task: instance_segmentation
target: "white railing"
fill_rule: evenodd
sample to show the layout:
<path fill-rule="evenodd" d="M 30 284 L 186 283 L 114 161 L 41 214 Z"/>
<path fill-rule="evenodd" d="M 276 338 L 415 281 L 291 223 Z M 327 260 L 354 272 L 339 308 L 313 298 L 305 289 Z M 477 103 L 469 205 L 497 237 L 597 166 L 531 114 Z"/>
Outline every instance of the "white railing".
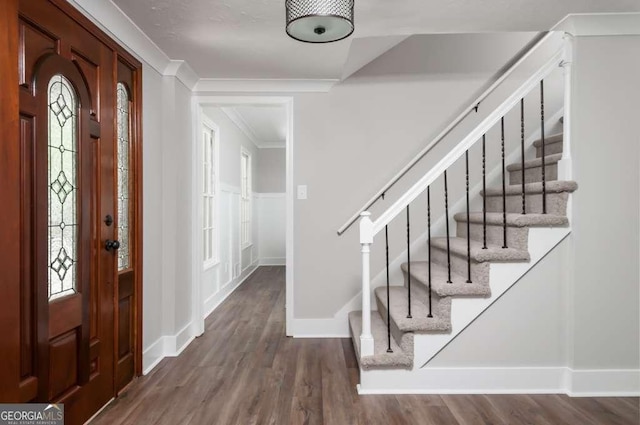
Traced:
<path fill-rule="evenodd" d="M 476 143 L 514 107 L 542 81 L 558 67 L 565 65 L 564 58 L 569 56 L 569 49 L 560 49 L 540 68 L 523 83 L 491 113 L 484 119 L 445 156 L 396 201 L 375 220 L 372 220 L 370 212 L 364 211 L 359 214 L 360 220 L 360 240 L 362 255 L 362 327 L 360 351 L 361 356 L 374 355 L 374 346 L 371 332 L 370 285 L 370 272 L 369 255 L 374 236 L 383 229 L 414 200 L 424 192 L 427 188 Z"/>

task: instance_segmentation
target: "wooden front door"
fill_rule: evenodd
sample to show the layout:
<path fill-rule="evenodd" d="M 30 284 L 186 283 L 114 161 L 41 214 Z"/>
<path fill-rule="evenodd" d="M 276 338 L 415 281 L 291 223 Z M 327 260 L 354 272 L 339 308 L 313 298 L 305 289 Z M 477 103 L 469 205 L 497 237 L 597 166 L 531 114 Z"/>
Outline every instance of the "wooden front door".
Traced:
<path fill-rule="evenodd" d="M 65 2 L 57 0 L 19 0 L 18 50 L 21 187 L 21 244 L 20 372 L 19 401 L 64 402 L 67 424 L 83 423 L 112 398 L 141 371 L 140 332 L 140 246 L 139 169 L 140 65 Z"/>
<path fill-rule="evenodd" d="M 108 184 L 109 176 L 97 165 L 101 157 L 108 160 L 114 154 L 101 142 L 103 132 L 108 133 L 92 115 L 90 91 L 84 76 L 71 60 L 55 53 L 49 53 L 38 58 L 32 71 L 34 77 L 30 96 L 25 95 L 21 106 L 23 129 L 23 145 L 35 165 L 30 171 L 31 203 L 33 234 L 34 273 L 37 329 L 38 399 L 45 401 L 59 401 L 65 404 L 67 410 L 85 412 L 82 417 L 109 401 L 113 393 L 113 339 L 109 334 L 113 327 L 112 278 L 101 279 L 113 265 L 114 255 L 101 250 L 97 207 L 102 204 L 113 205 L 113 200 L 102 196 L 101 185 Z"/>

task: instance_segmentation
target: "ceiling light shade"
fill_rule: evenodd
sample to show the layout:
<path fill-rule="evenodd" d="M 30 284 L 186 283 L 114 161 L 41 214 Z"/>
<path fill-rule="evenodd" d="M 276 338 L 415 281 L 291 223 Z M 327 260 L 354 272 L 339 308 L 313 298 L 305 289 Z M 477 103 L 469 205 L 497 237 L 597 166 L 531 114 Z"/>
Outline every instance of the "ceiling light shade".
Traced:
<path fill-rule="evenodd" d="M 337 41 L 346 38 L 354 32 L 354 0 L 286 0 L 286 31 L 289 36 L 299 41 L 313 43 L 325 43 Z"/>

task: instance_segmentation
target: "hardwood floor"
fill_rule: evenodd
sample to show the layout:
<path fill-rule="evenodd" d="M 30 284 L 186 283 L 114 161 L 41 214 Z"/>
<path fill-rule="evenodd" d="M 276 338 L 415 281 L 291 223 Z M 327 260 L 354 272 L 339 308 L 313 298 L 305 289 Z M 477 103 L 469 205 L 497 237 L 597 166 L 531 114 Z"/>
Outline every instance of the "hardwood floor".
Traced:
<path fill-rule="evenodd" d="M 358 396 L 355 389 L 360 374 L 350 339 L 293 339 L 284 336 L 285 314 L 284 267 L 261 267 L 207 319 L 205 334 L 193 342 L 178 358 L 166 358 L 147 376 L 138 379 L 93 421 L 91 425 L 144 424 L 220 424 L 271 424 L 275 425 L 296 424 L 365 425 L 386 424 L 453 425 L 509 425 L 530 424 L 553 425 L 639 425 L 639 398 L 571 398 L 559 395 L 451 395 Z"/>

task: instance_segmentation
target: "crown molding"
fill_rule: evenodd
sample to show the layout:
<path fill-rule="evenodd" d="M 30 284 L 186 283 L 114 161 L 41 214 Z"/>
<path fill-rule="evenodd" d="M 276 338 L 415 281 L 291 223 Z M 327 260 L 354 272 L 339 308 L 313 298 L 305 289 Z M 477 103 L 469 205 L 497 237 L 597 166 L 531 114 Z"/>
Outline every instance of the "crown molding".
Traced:
<path fill-rule="evenodd" d="M 640 13 L 634 12 L 628 13 L 619 13 L 569 14 L 551 29 L 554 31 L 563 31 L 574 36 L 611 36 L 640 35 Z"/>
<path fill-rule="evenodd" d="M 159 73 L 164 75 L 164 72 L 171 60 L 119 7 L 110 0 L 66 0 L 75 8 L 121 45 L 136 58 L 146 63 Z"/>
<path fill-rule="evenodd" d="M 209 78 L 201 78 L 196 85 L 195 91 L 202 94 L 211 93 L 282 93 L 305 92 L 328 92 L 335 84 L 339 82 L 339 79 L 231 79 Z"/>
<path fill-rule="evenodd" d="M 251 127 L 237 111 L 232 107 L 221 107 L 221 109 L 231 120 L 251 141 L 258 149 L 260 144 L 259 139 Z"/>
<path fill-rule="evenodd" d="M 165 69 L 163 73 L 164 76 L 174 76 L 179 80 L 192 92 L 197 83 L 199 79 L 198 75 L 195 72 L 189 65 L 186 61 L 180 60 L 170 60 Z"/>
<path fill-rule="evenodd" d="M 70 4 L 121 45 L 136 58 L 150 66 L 160 74 L 164 76 L 174 76 L 192 91 L 200 78 L 185 60 L 173 60 L 148 37 L 140 27 L 111 0 L 68 0 Z"/>

